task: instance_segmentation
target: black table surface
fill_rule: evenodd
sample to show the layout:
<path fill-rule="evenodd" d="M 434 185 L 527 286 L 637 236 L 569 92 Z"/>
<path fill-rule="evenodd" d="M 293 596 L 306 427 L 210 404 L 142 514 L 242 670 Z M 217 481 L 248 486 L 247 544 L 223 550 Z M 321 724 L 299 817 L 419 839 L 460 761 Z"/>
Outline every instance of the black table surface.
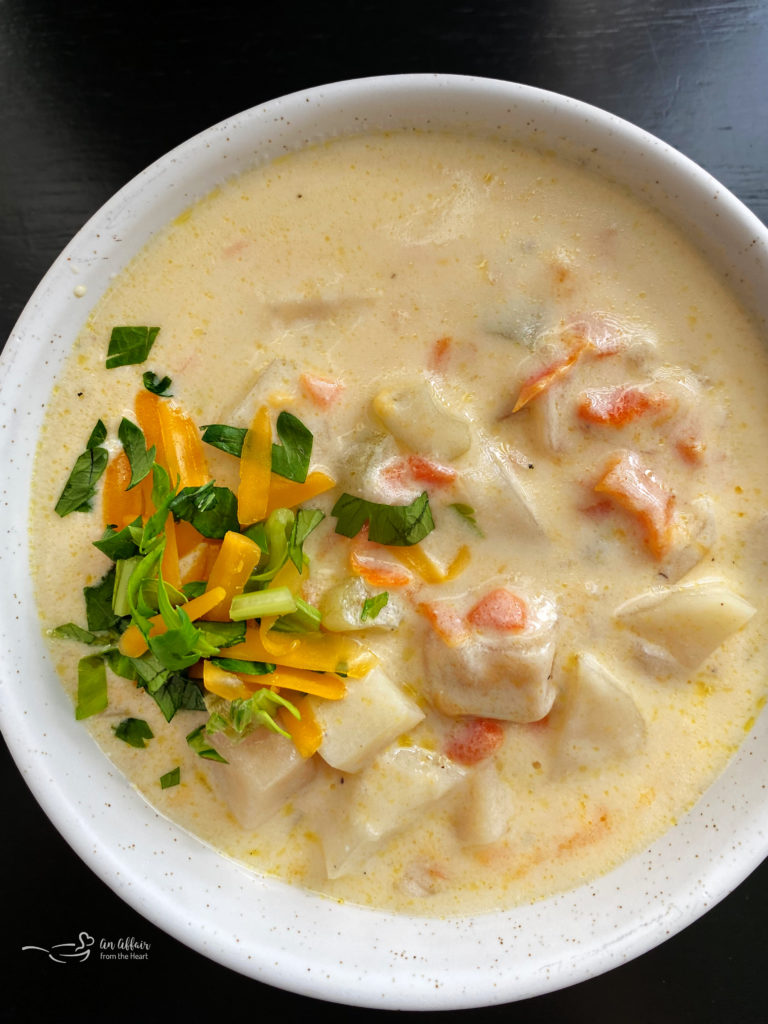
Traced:
<path fill-rule="evenodd" d="M 434 3 L 370 0 L 237 6 L 196 0 L 122 4 L 91 0 L 0 0 L 0 339 L 5 339 L 40 278 L 71 236 L 102 203 L 144 166 L 187 137 L 240 110 L 289 92 L 343 79 L 419 71 L 469 74 L 517 81 L 565 93 L 620 115 L 661 137 L 702 165 L 768 222 L 768 3 L 763 0 L 496 0 Z M 218 1018 L 224 1014 L 267 1014 L 293 1019 L 328 1008 L 316 1001 L 259 984 L 205 959 L 147 923 L 100 882 L 59 837 L 36 804 L 3 746 L 4 838 L 1 846 L 4 923 L 0 960 L 6 968 L 0 1018 L 15 1021 L 103 1021 Z M 559 992 L 504 1006 L 420 1015 L 518 1021 L 741 1022 L 768 1021 L 768 998 L 762 984 L 768 911 L 768 864 L 695 924 L 643 956 L 607 974 Z M 147 960 L 60 965 L 21 953 L 21 944 L 71 941 L 83 929 L 95 936 L 131 937 L 151 944 Z M 386 1012 L 341 1006 L 331 1010 L 342 1021 L 372 1019 Z"/>

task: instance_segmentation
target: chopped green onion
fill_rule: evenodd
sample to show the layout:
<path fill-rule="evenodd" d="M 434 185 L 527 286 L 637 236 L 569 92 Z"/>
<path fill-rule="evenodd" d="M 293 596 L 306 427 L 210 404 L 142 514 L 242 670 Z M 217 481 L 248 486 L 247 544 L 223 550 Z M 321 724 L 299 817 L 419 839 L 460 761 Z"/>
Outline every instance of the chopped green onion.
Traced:
<path fill-rule="evenodd" d="M 295 597 L 297 607 L 295 612 L 284 615 L 278 618 L 273 627 L 276 631 L 290 633 L 305 633 L 317 631 L 320 627 L 321 615 L 320 610 L 309 604 L 299 597 Z"/>
<path fill-rule="evenodd" d="M 205 725 L 201 725 L 187 735 L 186 740 L 191 749 L 203 758 L 223 763 L 228 763 L 224 757 L 216 750 L 208 744 L 205 738 Z"/>
<path fill-rule="evenodd" d="M 81 720 L 101 712 L 106 709 L 108 702 L 106 671 L 104 659 L 101 655 L 89 655 L 79 660 L 78 669 L 77 704 L 75 711 L 76 719 Z"/>
<path fill-rule="evenodd" d="M 277 587 L 277 588 L 236 595 L 232 600 L 229 614 L 232 621 L 241 621 L 252 618 L 285 615 L 297 611 L 297 601 L 288 587 Z"/>
<path fill-rule="evenodd" d="M 180 780 L 181 770 L 179 765 L 160 777 L 160 785 L 162 789 L 172 788 L 180 784 Z"/>

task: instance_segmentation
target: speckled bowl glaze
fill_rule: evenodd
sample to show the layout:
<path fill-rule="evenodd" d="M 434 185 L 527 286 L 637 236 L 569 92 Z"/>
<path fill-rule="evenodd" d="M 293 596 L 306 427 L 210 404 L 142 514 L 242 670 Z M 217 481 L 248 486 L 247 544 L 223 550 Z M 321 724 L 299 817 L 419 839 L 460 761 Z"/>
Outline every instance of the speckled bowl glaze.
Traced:
<path fill-rule="evenodd" d="M 763 324 L 768 314 L 768 231 L 737 200 L 700 168 L 655 138 L 603 112 L 567 98 L 506 82 L 447 76 L 413 75 L 346 82 L 291 95 L 235 116 L 187 142 L 144 171 L 107 203 L 70 243 L 39 286 L 9 340 L 2 359 L 0 455 L 3 468 L 2 577 L 0 624 L 2 729 L 31 790 L 59 831 L 105 882 L 140 913 L 195 950 L 245 975 L 289 990 L 335 1002 L 387 1009 L 467 1008 L 512 1001 L 560 988 L 606 971 L 651 948 L 693 921 L 736 886 L 766 855 L 768 819 L 768 717 L 762 715 L 725 772 L 675 828 L 606 877 L 533 905 L 471 918 L 436 920 L 400 917 L 335 903 L 251 874 L 158 815 L 116 771 L 75 718 L 42 643 L 28 571 L 27 515 L 32 459 L 48 395 L 94 300 L 156 230 L 225 178 L 253 164 L 328 137 L 370 129 L 449 129 L 493 134 L 557 150 L 626 185 L 667 214 L 706 250 Z"/>

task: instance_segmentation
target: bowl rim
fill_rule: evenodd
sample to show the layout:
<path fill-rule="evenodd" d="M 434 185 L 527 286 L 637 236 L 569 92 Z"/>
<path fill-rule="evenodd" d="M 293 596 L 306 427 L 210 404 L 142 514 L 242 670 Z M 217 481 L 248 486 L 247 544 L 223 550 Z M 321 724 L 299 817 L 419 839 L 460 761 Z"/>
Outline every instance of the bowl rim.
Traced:
<path fill-rule="evenodd" d="M 90 306 L 72 290 L 81 283 L 97 297 L 152 233 L 209 190 L 211 180 L 230 177 L 247 165 L 338 134 L 417 123 L 428 128 L 470 125 L 492 132 L 494 125 L 536 144 L 553 144 L 567 155 L 582 155 L 599 174 L 623 177 L 638 195 L 678 221 L 710 253 L 763 326 L 768 318 L 768 301 L 760 298 L 768 264 L 768 229 L 705 170 L 644 130 L 583 102 L 522 84 L 459 75 L 411 74 L 354 79 L 295 92 L 229 117 L 174 148 L 137 175 L 102 206 L 65 248 L 35 290 L 12 332 L 0 361 L 0 457 L 9 470 L 3 493 L 9 509 L 0 564 L 9 582 L 0 594 L 0 643 L 6 652 L 0 680 L 0 724 L 12 755 L 39 804 L 72 848 L 113 891 L 149 920 L 196 951 L 246 976 L 296 993 L 338 1003 L 386 1009 L 464 1009 L 513 1001 L 562 988 L 609 970 L 675 934 L 725 896 L 761 862 L 768 847 L 768 795 L 754 784 L 758 761 L 764 768 L 768 724 L 763 714 L 724 773 L 672 831 L 604 877 L 534 905 L 472 917 L 441 920 L 403 916 L 343 905 L 255 875 L 209 848 L 150 808 L 75 721 L 47 653 L 27 641 L 40 633 L 27 566 L 26 514 L 31 458 L 45 403 L 25 383 L 32 378 L 52 386 Z M 167 871 L 157 852 L 174 850 L 173 872 Z M 216 917 L 204 910 L 217 901 Z"/>

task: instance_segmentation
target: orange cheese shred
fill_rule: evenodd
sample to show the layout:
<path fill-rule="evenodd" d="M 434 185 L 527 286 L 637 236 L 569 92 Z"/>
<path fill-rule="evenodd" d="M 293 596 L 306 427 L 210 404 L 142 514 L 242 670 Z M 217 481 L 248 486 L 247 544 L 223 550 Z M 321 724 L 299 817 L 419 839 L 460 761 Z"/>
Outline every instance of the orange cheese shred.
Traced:
<path fill-rule="evenodd" d="M 259 546 L 252 540 L 243 534 L 227 531 L 215 560 L 210 570 L 206 591 L 218 588 L 223 589 L 225 595 L 222 601 L 207 612 L 205 617 L 210 620 L 223 622 L 229 620 L 229 611 L 232 598 L 242 593 L 248 579 L 259 560 L 261 553 Z"/>
<path fill-rule="evenodd" d="M 271 481 L 271 466 L 272 436 L 268 410 L 266 406 L 262 406 L 257 412 L 251 425 L 245 436 L 240 459 L 240 476 L 237 496 L 239 521 L 243 525 L 249 525 L 263 520 L 267 516 Z"/>

